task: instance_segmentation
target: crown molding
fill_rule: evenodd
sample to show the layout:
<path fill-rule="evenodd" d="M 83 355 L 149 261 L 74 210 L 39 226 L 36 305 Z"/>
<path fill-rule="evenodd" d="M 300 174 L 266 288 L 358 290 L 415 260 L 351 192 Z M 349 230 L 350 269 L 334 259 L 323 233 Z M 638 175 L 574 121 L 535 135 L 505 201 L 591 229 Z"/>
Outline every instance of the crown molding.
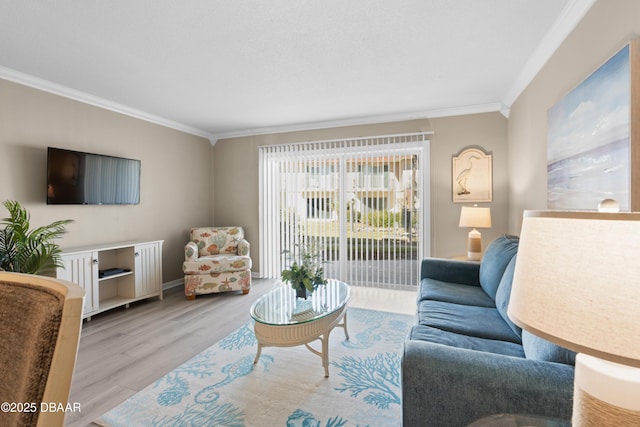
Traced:
<path fill-rule="evenodd" d="M 320 122 L 311 122 L 259 128 L 227 132 L 214 135 L 215 140 L 236 138 L 259 135 L 323 129 L 394 122 L 464 115 L 500 111 L 501 107 L 501 103 L 491 103 L 489 104 L 483 104 L 407 113 L 383 115 L 368 116 L 349 119 L 324 121 Z"/>
<path fill-rule="evenodd" d="M 368 116 L 349 119 L 317 122 L 310 122 L 233 131 L 219 134 L 215 134 L 136 109 L 43 79 L 5 67 L 0 66 L 0 78 L 70 99 L 163 126 L 208 139 L 213 147 L 219 139 L 225 139 L 259 135 L 352 126 L 433 118 L 499 111 L 501 106 L 499 103 L 476 105 L 398 114 Z"/>
<path fill-rule="evenodd" d="M 514 82 L 503 98 L 501 111 L 508 119 L 511 106 L 531 82 L 550 58 L 596 2 L 598 0 L 570 0 L 561 13 L 532 54 Z"/>
<path fill-rule="evenodd" d="M 502 102 L 397 114 L 369 116 L 347 119 L 273 126 L 226 132 L 215 134 L 142 111 L 14 70 L 0 66 L 0 78 L 126 115 L 207 139 L 213 147 L 218 140 L 259 135 L 362 125 L 464 115 L 498 111 L 508 118 L 511 106 L 531 82 L 544 65 L 585 15 L 597 0 L 570 0 L 528 60 L 525 66 L 503 98 Z"/>
<path fill-rule="evenodd" d="M 155 115 L 139 110 L 102 98 L 46 80 L 4 67 L 0 66 L 0 78 L 60 96 L 122 114 L 190 134 L 206 138 L 211 142 L 213 138 L 211 134 L 200 129 L 195 128 Z"/>

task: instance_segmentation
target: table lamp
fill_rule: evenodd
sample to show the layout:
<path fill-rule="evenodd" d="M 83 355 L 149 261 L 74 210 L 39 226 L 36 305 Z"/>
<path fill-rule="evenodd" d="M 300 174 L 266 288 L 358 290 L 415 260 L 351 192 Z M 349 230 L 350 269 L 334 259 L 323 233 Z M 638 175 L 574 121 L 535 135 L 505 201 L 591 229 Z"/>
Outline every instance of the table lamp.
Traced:
<path fill-rule="evenodd" d="M 572 425 L 577 426 L 640 426 L 640 300 L 640 213 L 561 212 L 557 211 L 525 211 L 524 215 L 508 313 L 509 317 L 520 327 L 547 340 L 577 352 L 575 372 Z"/>
<path fill-rule="evenodd" d="M 481 234 L 476 228 L 491 228 L 491 221 L 490 208 L 486 207 L 479 207 L 475 204 L 473 207 L 469 206 L 463 206 L 460 213 L 459 227 L 467 227 L 472 228 L 468 235 L 468 245 L 467 260 L 480 260 L 482 253 Z"/>

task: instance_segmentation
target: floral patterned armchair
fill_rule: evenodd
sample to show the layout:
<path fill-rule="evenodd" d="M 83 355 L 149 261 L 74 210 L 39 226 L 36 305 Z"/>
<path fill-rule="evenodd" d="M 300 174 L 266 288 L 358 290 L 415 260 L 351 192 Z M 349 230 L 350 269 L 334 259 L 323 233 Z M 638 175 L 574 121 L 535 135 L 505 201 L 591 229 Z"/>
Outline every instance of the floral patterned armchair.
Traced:
<path fill-rule="evenodd" d="M 191 229 L 190 240 L 185 246 L 185 260 L 183 265 L 185 292 L 188 299 L 193 300 L 197 294 L 205 294 L 240 290 L 244 295 L 249 292 L 251 285 L 251 271 L 252 261 L 249 255 L 251 245 L 244 238 L 244 232 L 242 227 L 235 226 L 233 227 L 204 227 Z"/>

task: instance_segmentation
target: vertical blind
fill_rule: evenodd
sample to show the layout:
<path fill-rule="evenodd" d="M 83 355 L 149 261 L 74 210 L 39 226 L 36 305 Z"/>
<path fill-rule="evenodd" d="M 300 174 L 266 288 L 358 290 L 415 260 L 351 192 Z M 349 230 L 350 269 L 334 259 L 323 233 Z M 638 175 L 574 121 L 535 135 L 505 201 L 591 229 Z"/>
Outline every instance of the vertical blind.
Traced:
<path fill-rule="evenodd" d="M 277 278 L 288 261 L 286 252 L 295 253 L 298 244 L 320 249 L 324 263 L 325 276 L 339 279 L 355 285 L 395 288 L 415 288 L 417 281 L 417 260 L 429 253 L 429 185 L 428 133 L 406 134 L 309 142 L 259 147 L 260 177 L 260 262 L 262 277 Z"/>

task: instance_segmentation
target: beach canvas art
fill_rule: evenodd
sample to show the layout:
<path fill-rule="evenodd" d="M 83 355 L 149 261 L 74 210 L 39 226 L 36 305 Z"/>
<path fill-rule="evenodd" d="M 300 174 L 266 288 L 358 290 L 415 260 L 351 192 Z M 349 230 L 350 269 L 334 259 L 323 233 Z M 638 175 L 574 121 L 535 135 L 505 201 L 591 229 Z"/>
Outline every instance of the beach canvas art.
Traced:
<path fill-rule="evenodd" d="M 629 211 L 631 207 L 631 102 L 632 78 L 630 57 L 631 43 L 623 48 L 548 111 L 548 150 L 547 154 L 548 208 L 567 210 L 595 210 L 602 199 L 615 199 L 619 203 L 621 211 Z"/>

